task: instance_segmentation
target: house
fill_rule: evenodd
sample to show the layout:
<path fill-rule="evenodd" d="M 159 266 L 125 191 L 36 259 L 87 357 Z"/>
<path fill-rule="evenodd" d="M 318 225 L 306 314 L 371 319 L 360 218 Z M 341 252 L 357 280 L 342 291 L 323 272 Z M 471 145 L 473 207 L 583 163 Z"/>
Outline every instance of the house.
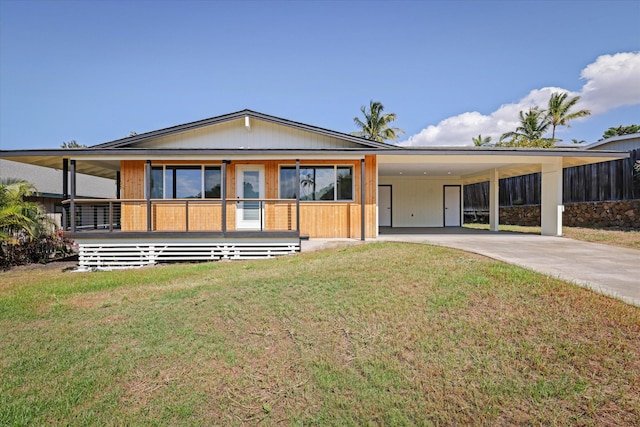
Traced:
<path fill-rule="evenodd" d="M 627 151 L 640 150 L 640 133 L 636 133 L 632 134 L 622 135 L 605 139 L 585 145 L 583 148 L 587 150 L 602 150 Z"/>
<path fill-rule="evenodd" d="M 69 193 L 70 228 L 66 231 L 80 246 L 80 267 L 115 268 L 175 260 L 229 259 L 272 256 L 299 251 L 301 238 L 337 238 L 376 239 L 380 227 L 458 227 L 462 225 L 462 189 L 464 185 L 484 181 L 490 181 L 490 229 L 497 231 L 498 204 L 497 191 L 499 178 L 542 172 L 542 234 L 557 235 L 562 234 L 562 170 L 567 167 L 624 158 L 624 152 L 467 147 L 406 148 L 361 138 L 248 110 L 238 112 L 158 130 L 82 149 L 67 150 L 57 149 L 0 151 L 0 158 L 70 171 L 68 183 L 63 172 L 62 193 Z M 77 180 L 80 173 L 116 180 L 119 191 L 116 199 L 77 199 Z M 80 207 L 96 208 L 106 229 L 78 229 L 76 219 Z"/>

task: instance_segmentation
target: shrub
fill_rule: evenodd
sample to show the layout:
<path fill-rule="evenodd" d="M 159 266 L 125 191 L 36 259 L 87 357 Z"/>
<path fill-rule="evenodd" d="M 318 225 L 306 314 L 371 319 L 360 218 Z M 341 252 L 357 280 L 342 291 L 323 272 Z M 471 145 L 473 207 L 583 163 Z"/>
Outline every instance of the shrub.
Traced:
<path fill-rule="evenodd" d="M 16 243 L 6 241 L 0 242 L 0 269 L 6 269 L 12 266 L 34 263 L 45 263 L 52 260 L 66 257 L 74 253 L 73 244 L 72 240 L 63 236 L 61 232 L 34 239 L 21 239 Z"/>

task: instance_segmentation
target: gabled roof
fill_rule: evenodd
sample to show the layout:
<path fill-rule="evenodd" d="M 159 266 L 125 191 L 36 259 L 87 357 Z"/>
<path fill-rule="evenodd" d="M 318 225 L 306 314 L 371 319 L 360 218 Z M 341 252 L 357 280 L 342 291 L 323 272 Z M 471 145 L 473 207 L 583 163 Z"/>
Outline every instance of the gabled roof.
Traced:
<path fill-rule="evenodd" d="M 610 144 L 615 142 L 631 140 L 640 140 L 640 133 L 631 134 L 623 135 L 616 136 L 605 139 L 589 144 L 583 146 L 584 149 L 589 150 L 605 145 Z"/>
<path fill-rule="evenodd" d="M 91 149 L 98 148 L 102 149 L 107 148 L 127 148 L 137 143 L 149 140 L 150 139 L 226 122 L 247 117 L 293 128 L 343 140 L 360 145 L 364 148 L 371 148 L 382 149 L 389 148 L 398 150 L 399 146 L 369 140 L 364 138 L 297 122 L 245 109 L 237 112 L 174 126 L 128 137 L 105 143 L 94 145 L 90 147 Z"/>

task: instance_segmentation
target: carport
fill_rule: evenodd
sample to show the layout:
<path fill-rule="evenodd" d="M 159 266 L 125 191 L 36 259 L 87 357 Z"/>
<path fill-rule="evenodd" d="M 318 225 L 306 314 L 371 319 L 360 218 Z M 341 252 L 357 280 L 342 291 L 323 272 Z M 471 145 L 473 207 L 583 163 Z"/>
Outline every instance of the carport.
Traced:
<path fill-rule="evenodd" d="M 543 235 L 562 236 L 562 215 L 564 208 L 562 204 L 562 172 L 564 168 L 619 159 L 628 157 L 628 153 L 609 151 L 588 151 L 572 149 L 488 148 L 473 148 L 435 147 L 431 148 L 412 148 L 379 151 L 377 156 L 378 180 L 378 228 L 389 227 L 395 229 L 417 227 L 458 227 L 462 225 L 463 198 L 462 192 L 465 185 L 488 181 L 490 185 L 489 205 L 490 230 L 497 231 L 499 222 L 499 179 L 542 172 L 541 203 L 541 225 Z"/>

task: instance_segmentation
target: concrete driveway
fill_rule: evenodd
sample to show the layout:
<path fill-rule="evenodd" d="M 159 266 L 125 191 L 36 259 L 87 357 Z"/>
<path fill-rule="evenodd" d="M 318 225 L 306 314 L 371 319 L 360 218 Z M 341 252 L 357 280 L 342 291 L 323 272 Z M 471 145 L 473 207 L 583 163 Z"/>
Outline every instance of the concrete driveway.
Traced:
<path fill-rule="evenodd" d="M 446 229 L 382 229 L 377 241 L 395 241 L 434 244 L 468 251 L 513 264 L 568 281 L 620 299 L 640 307 L 640 251 L 600 244 L 584 242 L 566 238 L 506 232 L 498 232 L 461 228 L 448 228 Z"/>

